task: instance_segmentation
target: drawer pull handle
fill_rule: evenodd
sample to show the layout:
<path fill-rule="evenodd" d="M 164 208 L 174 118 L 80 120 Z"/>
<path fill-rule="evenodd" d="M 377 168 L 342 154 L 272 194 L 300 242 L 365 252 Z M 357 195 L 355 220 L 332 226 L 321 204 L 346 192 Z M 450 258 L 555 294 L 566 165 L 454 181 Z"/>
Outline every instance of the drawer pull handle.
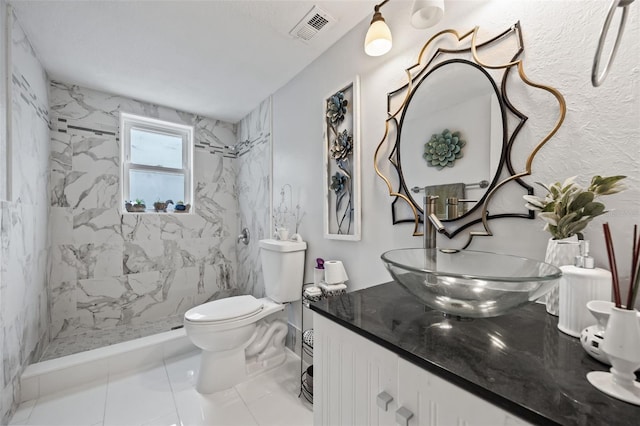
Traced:
<path fill-rule="evenodd" d="M 393 401 L 393 397 L 383 390 L 381 393 L 377 395 L 377 406 L 386 412 L 388 408 L 389 403 Z"/>
<path fill-rule="evenodd" d="M 409 420 L 413 417 L 413 413 L 411 411 L 404 407 L 400 407 L 396 412 L 396 423 L 401 426 L 408 426 L 409 424 Z"/>

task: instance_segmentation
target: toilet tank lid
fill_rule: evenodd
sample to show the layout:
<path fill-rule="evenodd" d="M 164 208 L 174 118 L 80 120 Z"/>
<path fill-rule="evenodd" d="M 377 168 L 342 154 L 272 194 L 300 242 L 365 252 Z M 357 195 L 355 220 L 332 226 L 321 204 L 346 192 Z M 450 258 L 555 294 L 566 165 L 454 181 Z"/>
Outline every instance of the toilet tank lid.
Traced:
<path fill-rule="evenodd" d="M 209 322 L 229 320 L 236 318 L 243 317 L 258 312 L 263 306 L 262 301 L 250 295 L 238 296 L 215 300 L 195 307 L 189 310 L 185 314 L 185 318 L 190 321 L 199 322 Z"/>
<path fill-rule="evenodd" d="M 276 240 L 274 239 L 268 239 L 264 240 L 260 240 L 259 244 L 261 248 L 273 251 L 285 252 L 289 252 L 306 250 L 307 246 L 306 242 Z"/>

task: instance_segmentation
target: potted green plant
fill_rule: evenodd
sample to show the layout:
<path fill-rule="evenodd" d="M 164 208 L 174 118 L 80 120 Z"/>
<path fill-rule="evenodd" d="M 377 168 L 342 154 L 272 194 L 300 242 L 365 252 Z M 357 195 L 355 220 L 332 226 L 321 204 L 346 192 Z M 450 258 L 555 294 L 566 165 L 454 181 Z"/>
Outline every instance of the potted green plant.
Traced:
<path fill-rule="evenodd" d="M 186 204 L 186 206 L 183 201 L 179 201 L 175 203 L 174 209 L 176 212 L 185 213 L 189 212 L 190 206 L 190 204 Z"/>
<path fill-rule="evenodd" d="M 154 208 L 156 212 L 166 212 L 166 210 L 169 204 L 173 204 L 172 200 L 161 201 L 158 199 L 154 204 Z"/>
<path fill-rule="evenodd" d="M 143 213 L 147 211 L 147 207 L 144 203 L 144 200 L 142 200 L 138 198 L 137 197 L 135 201 L 127 201 L 124 205 L 124 206 L 127 210 L 130 213 Z"/>
<path fill-rule="evenodd" d="M 607 212 L 603 203 L 596 200 L 602 196 L 614 194 L 626 189 L 624 185 L 620 182 L 625 176 L 602 177 L 597 175 L 592 178 L 588 188 L 584 188 L 575 183 L 576 176 L 567 179 L 563 183 L 557 182 L 549 186 L 539 183 L 547 192 L 544 198 L 531 195 L 522 196 L 527 201 L 526 208 L 540 212 L 537 216 L 546 222 L 544 229 L 552 235 L 548 242 L 545 258 L 545 262 L 558 266 L 573 264 L 575 256 L 579 255 L 579 239 L 582 239 L 582 232 L 594 218 Z M 558 315 L 558 289 L 557 284 L 545 297 L 545 301 L 547 312 L 553 315 Z"/>
<path fill-rule="evenodd" d="M 597 175 L 592 178 L 590 186 L 585 189 L 575 183 L 576 176 L 569 178 L 563 183 L 557 182 L 549 186 L 539 183 L 548 192 L 544 198 L 528 195 L 522 196 L 527 202 L 526 207 L 532 210 L 539 211 L 538 217 L 546 222 L 544 230 L 550 232 L 554 240 L 559 240 L 579 235 L 595 217 L 606 213 L 604 204 L 596 200 L 601 196 L 614 194 L 626 189 L 620 181 L 627 176 L 620 176 L 602 177 Z"/>

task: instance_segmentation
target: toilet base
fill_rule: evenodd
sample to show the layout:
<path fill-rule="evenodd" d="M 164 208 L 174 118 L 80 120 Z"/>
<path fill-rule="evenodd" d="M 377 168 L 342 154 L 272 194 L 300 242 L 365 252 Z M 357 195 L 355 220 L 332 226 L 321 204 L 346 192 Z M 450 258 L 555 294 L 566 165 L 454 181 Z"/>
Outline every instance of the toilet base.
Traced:
<path fill-rule="evenodd" d="M 246 363 L 244 347 L 238 348 L 239 349 L 222 352 L 216 352 L 202 351 L 201 355 L 200 368 L 197 380 L 196 389 L 200 394 L 209 394 L 230 388 L 245 380 L 247 376 L 246 371 Z"/>

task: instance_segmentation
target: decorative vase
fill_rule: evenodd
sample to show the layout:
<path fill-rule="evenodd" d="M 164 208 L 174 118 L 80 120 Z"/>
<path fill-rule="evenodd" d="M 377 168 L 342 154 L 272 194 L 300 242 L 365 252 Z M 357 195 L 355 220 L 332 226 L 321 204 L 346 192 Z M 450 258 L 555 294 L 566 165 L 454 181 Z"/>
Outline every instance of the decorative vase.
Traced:
<path fill-rule="evenodd" d="M 602 346 L 602 351 L 607 355 L 612 366 L 609 373 L 605 372 L 591 372 L 587 374 L 587 379 L 594 387 L 610 396 L 635 405 L 640 405 L 640 383 L 636 382 L 634 373 L 640 366 L 640 326 L 638 322 L 637 311 L 613 307 L 607 325 L 605 332 L 606 337 Z"/>
<path fill-rule="evenodd" d="M 588 302 L 597 300 L 606 301 L 610 300 L 611 286 L 611 273 L 601 268 L 587 268 L 570 265 L 560 266 L 563 274 L 559 282 L 558 329 L 564 333 L 573 337 L 579 338 L 583 329 L 593 324 L 593 318 L 587 307 Z"/>
<path fill-rule="evenodd" d="M 549 239 L 545 257 L 545 262 L 558 267 L 566 265 L 573 265 L 575 261 L 575 257 L 580 255 L 580 249 L 578 237 L 575 235 L 561 240 Z M 546 294 L 545 299 L 546 311 L 550 314 L 558 316 L 559 310 L 559 287 L 556 283 L 551 290 Z"/>

